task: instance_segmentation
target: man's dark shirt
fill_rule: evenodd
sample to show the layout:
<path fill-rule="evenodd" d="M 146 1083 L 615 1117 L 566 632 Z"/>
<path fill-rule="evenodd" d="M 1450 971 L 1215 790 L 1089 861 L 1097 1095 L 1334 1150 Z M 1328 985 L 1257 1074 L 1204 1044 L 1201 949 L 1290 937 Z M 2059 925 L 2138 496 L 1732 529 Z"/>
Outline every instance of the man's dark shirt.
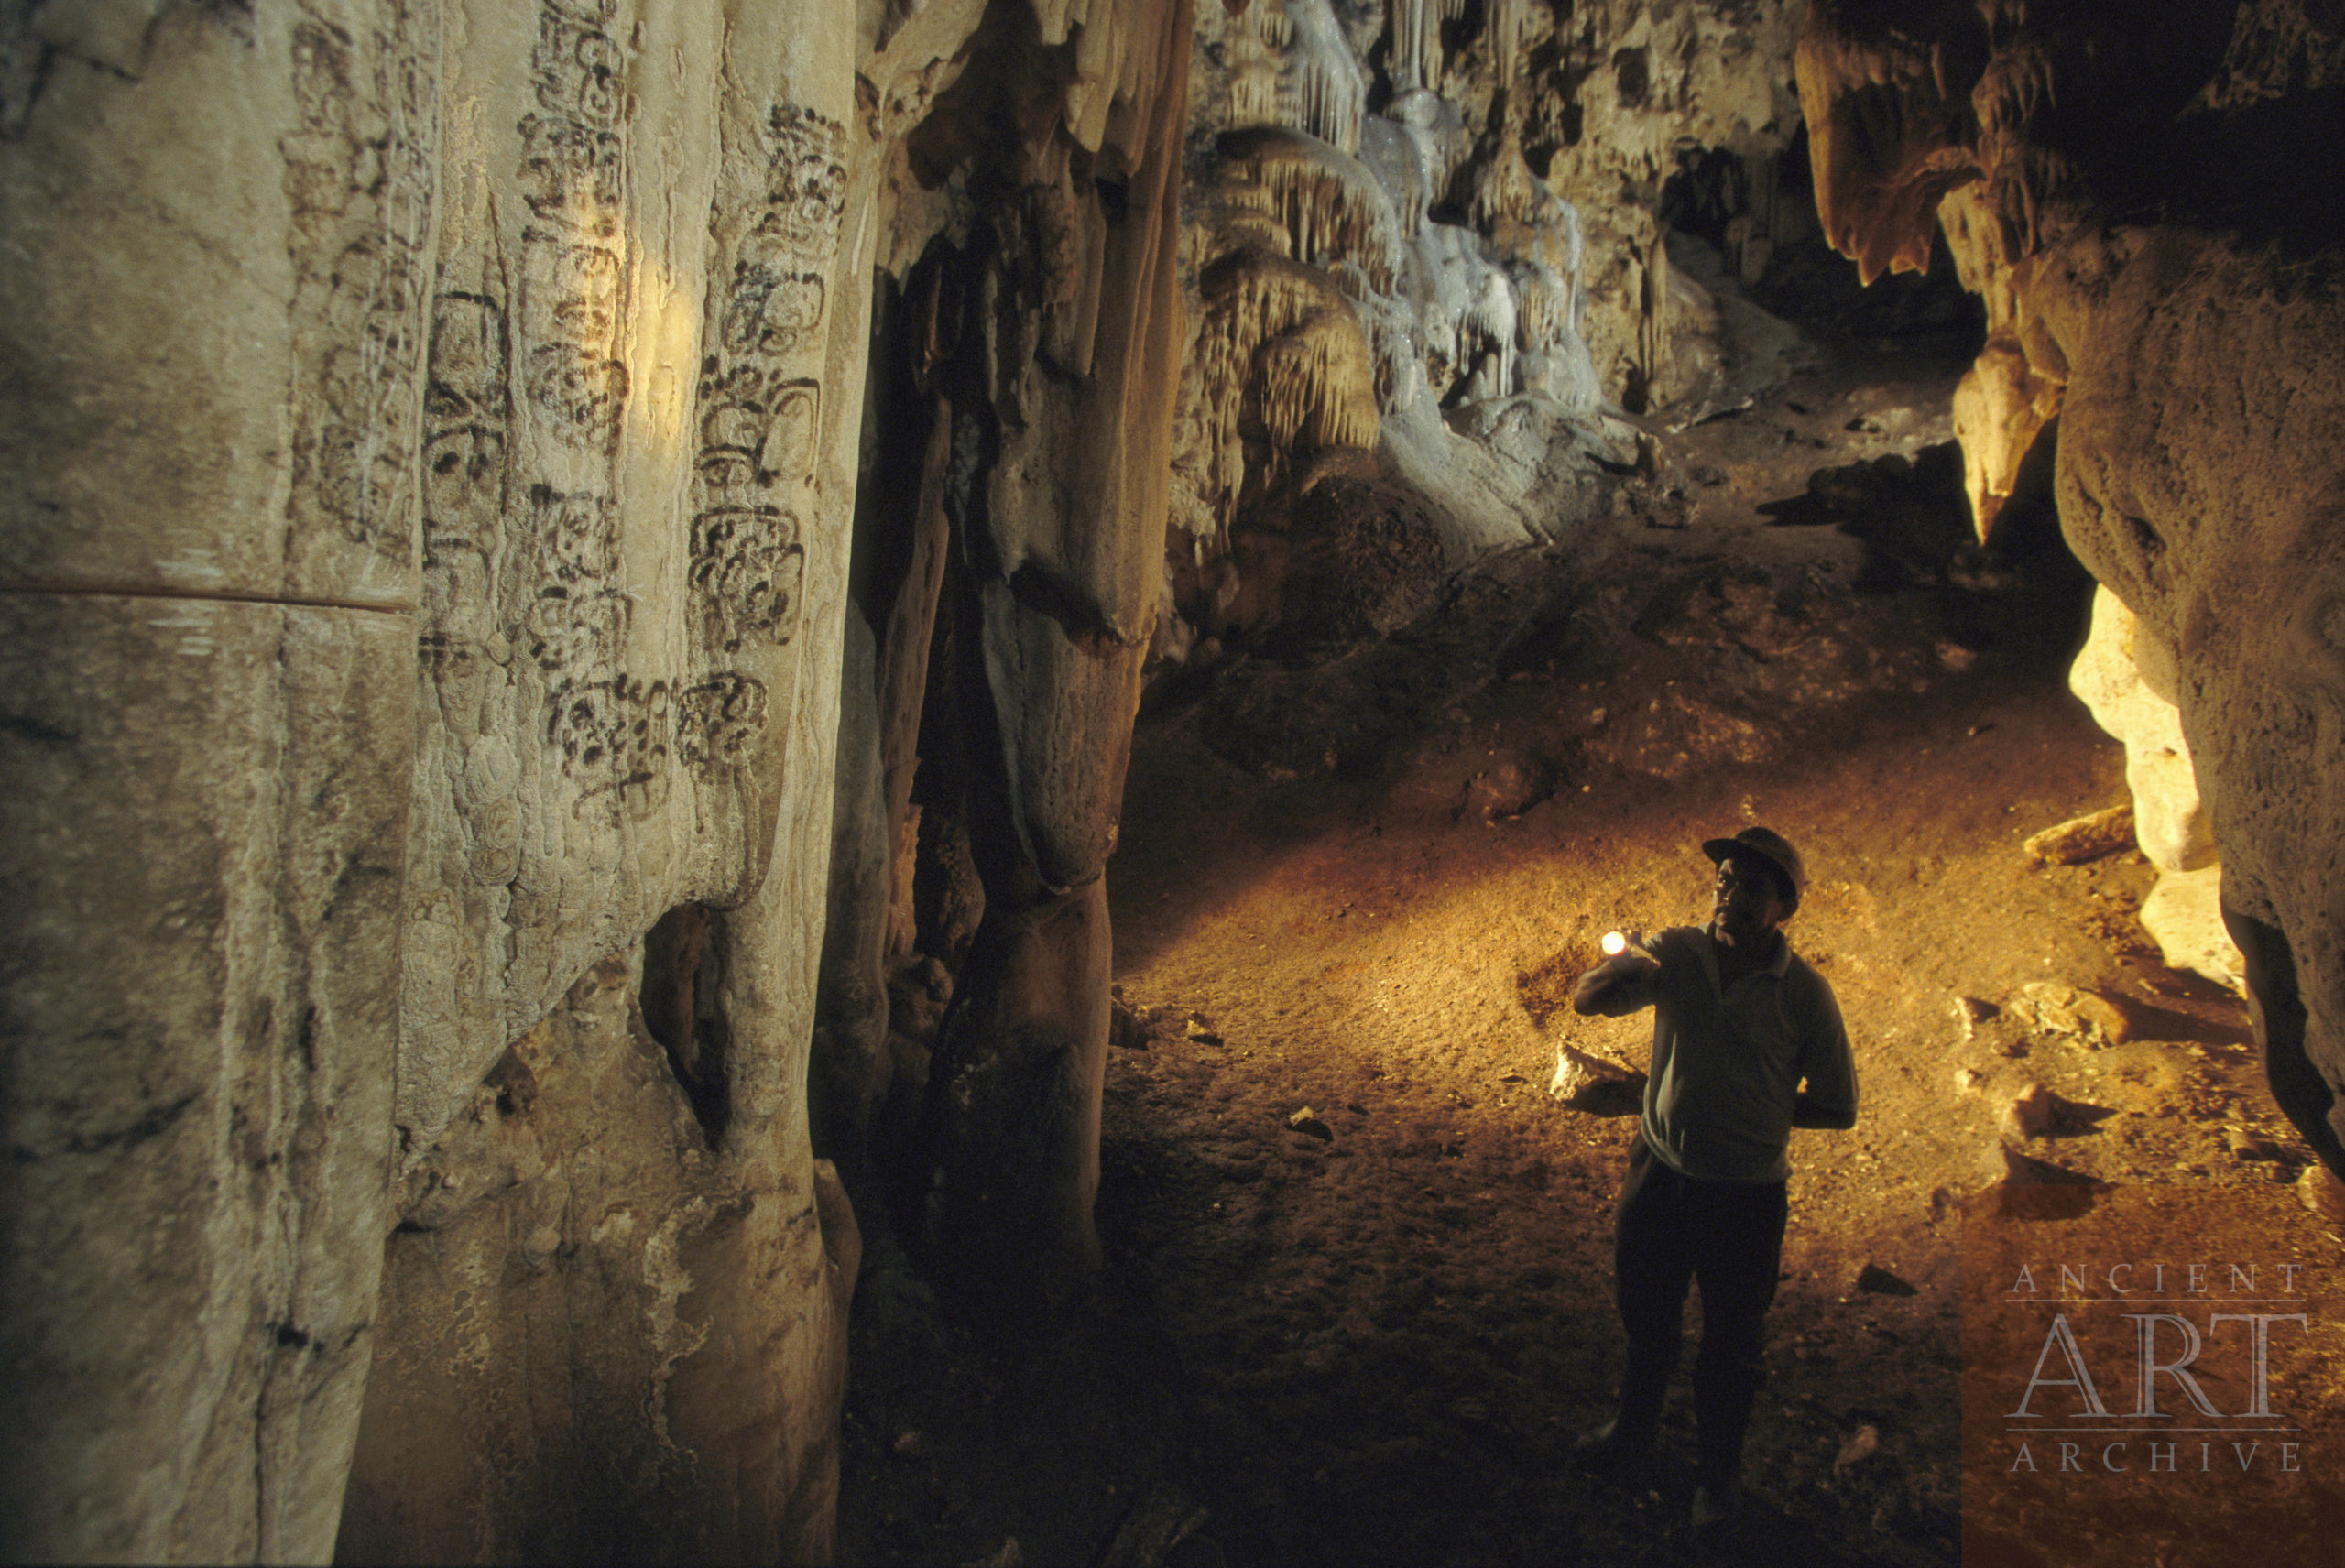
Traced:
<path fill-rule="evenodd" d="M 1812 1107 L 1853 1120 L 1858 1102 L 1853 1057 L 1830 985 L 1782 942 L 1772 963 L 1720 989 L 1717 943 L 1706 930 L 1682 926 L 1665 931 L 1647 945 L 1660 967 L 1622 980 L 1607 993 L 1596 1011 L 1620 1017 L 1651 1005 L 1656 1011 L 1651 1072 L 1643 1099 L 1642 1135 L 1657 1158 L 1682 1174 L 1700 1180 L 1751 1182 L 1786 1181 L 1788 1137 L 1801 1083 L 1805 1080 Z"/>

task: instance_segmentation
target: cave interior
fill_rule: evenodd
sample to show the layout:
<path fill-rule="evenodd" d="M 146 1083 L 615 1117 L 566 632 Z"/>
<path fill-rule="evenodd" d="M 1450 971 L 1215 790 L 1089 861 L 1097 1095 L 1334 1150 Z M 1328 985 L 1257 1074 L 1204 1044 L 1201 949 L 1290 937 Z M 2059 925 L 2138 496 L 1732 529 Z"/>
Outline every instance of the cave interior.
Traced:
<path fill-rule="evenodd" d="M 2345 4 L 2271 0 L 0 0 L 0 1558 L 9 1562 L 757 1562 L 1183 1568 L 1274 1563 L 2119 1563 L 2260 1534 L 2274 1563 L 2330 1561 L 2345 1489 L 2290 1466 L 2182 1501 L 2135 1474 L 2081 1510 L 2002 1478 L 1976 1371 L 2009 1356 L 1979 1282 L 2061 1236 L 2158 1262 L 2253 1258 L 2345 1307 Z M 1694 1402 L 1681 1378 L 1650 1475 L 1611 1485 L 1574 1463 L 1621 1381 L 1612 1212 L 1644 1105 L 1652 1023 L 1570 1007 L 1605 938 L 1706 919 L 1709 838 L 1763 823 L 1798 842 L 1811 878 L 1785 935 L 1839 999 L 1862 1084 L 1857 1127 L 1793 1134 L 1789 1221 L 1735 1534 L 1692 1530 Z M 2345 1442 L 2345 1348 L 2273 1351 L 2306 1453 Z"/>

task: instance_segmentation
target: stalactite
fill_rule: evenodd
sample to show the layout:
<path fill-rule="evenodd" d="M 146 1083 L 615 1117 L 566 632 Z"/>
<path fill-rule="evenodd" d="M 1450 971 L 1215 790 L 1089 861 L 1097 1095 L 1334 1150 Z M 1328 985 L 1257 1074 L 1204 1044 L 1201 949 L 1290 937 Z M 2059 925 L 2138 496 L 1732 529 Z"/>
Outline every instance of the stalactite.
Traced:
<path fill-rule="evenodd" d="M 1501 133 L 1500 144 L 1476 182 L 1471 211 L 1477 224 L 1487 232 L 1501 223 L 1536 223 L 1543 214 L 1544 207 L 1555 200 L 1531 170 L 1522 152 L 1519 136 L 1510 126 Z"/>
<path fill-rule="evenodd" d="M 1228 93 L 1228 124 L 1238 126 L 1281 123 L 1279 50 L 1283 45 L 1269 36 L 1274 16 L 1283 27 L 1286 15 L 1275 0 L 1270 0 L 1231 19 L 1227 36 Z"/>
<path fill-rule="evenodd" d="M 1421 232 L 1430 203 L 1430 192 L 1434 189 L 1429 177 L 1411 182 L 1405 191 L 1401 216 L 1403 234 L 1412 239 Z M 1429 173 L 1433 160 L 1427 154 L 1426 139 L 1422 133 L 1410 133 L 1409 144 L 1421 173 Z"/>
<path fill-rule="evenodd" d="M 1514 391 L 1514 365 L 1518 316 L 1514 289 L 1505 274 L 1494 268 L 1485 271 L 1478 290 L 1466 312 L 1463 323 L 1465 333 L 1477 340 L 1483 354 L 1496 358 L 1495 376 L 1484 390 L 1487 397 L 1505 397 Z"/>
<path fill-rule="evenodd" d="M 1368 89 L 1367 79 L 1354 58 L 1326 0 L 1286 0 L 1286 59 L 1281 91 L 1281 123 L 1313 135 L 1349 154 L 1357 155 Z"/>
<path fill-rule="evenodd" d="M 1054 48 L 1074 39 L 1074 71 L 1064 86 L 1063 122 L 1076 141 L 1090 152 L 1114 146 L 1126 168 L 1138 168 L 1146 154 L 1145 141 L 1160 84 L 1172 79 L 1167 68 L 1168 50 L 1192 45 L 1186 28 L 1167 29 L 1156 9 L 1123 0 L 1031 0 L 1043 45 Z"/>
<path fill-rule="evenodd" d="M 1365 341 L 1350 313 L 1322 310 L 1262 347 L 1258 355 L 1258 408 L 1276 454 L 1335 446 L 1372 448 L 1380 421 L 1371 387 L 1366 380 Z"/>
<path fill-rule="evenodd" d="M 1464 14 L 1467 0 L 1391 0 L 1388 8 L 1388 35 L 1391 44 L 1391 74 L 1396 91 L 1435 87 L 1442 59 L 1439 27 L 1442 21 L 1456 19 Z"/>
<path fill-rule="evenodd" d="M 1521 45 L 1527 23 L 1528 0 L 1489 0 L 1489 37 L 1500 87 L 1511 91 L 1517 85 L 1522 66 Z"/>
<path fill-rule="evenodd" d="M 1520 347 L 1527 353 L 1545 354 L 1556 349 L 1572 333 L 1575 310 L 1573 280 L 1539 260 L 1517 261 L 1511 270 L 1517 301 L 1517 337 Z"/>
<path fill-rule="evenodd" d="M 1246 454 L 1241 428 L 1249 403 L 1269 436 L 1272 469 L 1296 452 L 1332 446 L 1374 447 L 1379 426 L 1374 372 L 1358 319 L 1326 273 L 1262 249 L 1249 249 L 1223 257 L 1200 280 L 1206 310 L 1195 349 L 1210 449 L 1207 498 L 1225 527 L 1246 483 Z"/>
<path fill-rule="evenodd" d="M 1987 311 L 1987 341 L 1954 395 L 1955 430 L 1964 454 L 1965 485 L 1979 538 L 1988 539 L 1998 515 L 2016 486 L 2021 467 L 2041 433 L 2058 415 L 2067 380 L 2067 364 L 2040 320 L 2023 304 L 2036 268 L 2033 259 L 2015 252 L 2010 236 L 1990 208 L 1981 188 L 1975 185 L 1953 191 L 1940 204 L 1938 217 L 1964 288 L 1981 298 Z"/>
<path fill-rule="evenodd" d="M 1231 190 L 1233 201 L 1251 202 L 1276 217 L 1290 231 L 1290 253 L 1297 261 L 1324 266 L 1348 259 L 1359 265 L 1379 289 L 1390 289 L 1395 275 L 1393 219 L 1381 186 L 1361 161 L 1315 136 L 1281 127 L 1261 126 L 1225 134 L 1218 144 L 1226 160 L 1250 183 Z"/>
<path fill-rule="evenodd" d="M 1472 140 L 1455 107 L 1430 92 L 1420 90 L 1398 95 L 1382 113 L 1363 124 L 1363 146 L 1389 184 L 1402 236 L 1413 241 L 1423 225 L 1427 211 L 1471 152 Z"/>
<path fill-rule="evenodd" d="M 1222 201 L 1207 211 L 1195 222 L 1183 227 L 1184 267 L 1194 277 L 1220 257 L 1247 247 L 1267 249 L 1283 256 L 1292 256 L 1293 239 L 1289 227 L 1263 205 L 1259 193 L 1247 193 L 1252 201 Z"/>

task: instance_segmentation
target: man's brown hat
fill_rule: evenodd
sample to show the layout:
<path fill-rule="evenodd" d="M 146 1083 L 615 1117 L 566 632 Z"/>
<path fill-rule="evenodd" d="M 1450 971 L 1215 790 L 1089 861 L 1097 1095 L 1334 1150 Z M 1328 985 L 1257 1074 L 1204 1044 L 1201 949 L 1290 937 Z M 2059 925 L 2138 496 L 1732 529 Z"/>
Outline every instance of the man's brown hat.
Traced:
<path fill-rule="evenodd" d="M 1737 854 L 1753 854 L 1764 859 L 1782 873 L 1790 892 L 1790 906 L 1795 909 L 1804 895 L 1807 879 L 1800 855 L 1787 840 L 1772 830 L 1760 825 L 1744 829 L 1730 837 L 1707 840 L 1702 847 L 1715 864 Z"/>

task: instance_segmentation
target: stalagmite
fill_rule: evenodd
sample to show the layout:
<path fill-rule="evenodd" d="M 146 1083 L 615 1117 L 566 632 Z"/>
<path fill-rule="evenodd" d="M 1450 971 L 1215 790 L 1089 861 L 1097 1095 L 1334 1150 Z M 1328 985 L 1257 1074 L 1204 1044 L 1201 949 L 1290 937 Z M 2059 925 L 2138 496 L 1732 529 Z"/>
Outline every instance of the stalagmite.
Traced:
<path fill-rule="evenodd" d="M 964 300 L 956 351 L 937 373 L 955 408 L 954 460 L 946 499 L 969 571 L 958 591 L 950 677 L 965 715 L 990 715 L 967 743 L 958 805 L 983 890 L 983 912 L 933 1062 L 923 1138 L 920 1240 L 941 1267 L 1014 1296 L 1069 1290 L 1100 1260 L 1093 1218 L 1110 941 L 1102 872 L 1114 844 L 1125 767 L 1163 560 L 1171 423 L 1183 330 L 1176 267 L 1182 133 L 1188 114 L 1189 5 L 1089 0 L 1082 31 L 1054 34 L 1046 16 L 1038 49 L 1014 10 L 1001 5 L 949 111 L 989 189 L 954 268 Z M 1048 319 L 1063 296 L 1062 250 L 1075 233 L 1093 255 L 1072 276 L 1097 303 L 1079 364 L 1049 353 Z M 1115 70 L 1083 76 L 1056 114 L 1033 114 L 1073 50 L 1079 63 L 1094 57 L 1094 33 L 1113 33 Z"/>

